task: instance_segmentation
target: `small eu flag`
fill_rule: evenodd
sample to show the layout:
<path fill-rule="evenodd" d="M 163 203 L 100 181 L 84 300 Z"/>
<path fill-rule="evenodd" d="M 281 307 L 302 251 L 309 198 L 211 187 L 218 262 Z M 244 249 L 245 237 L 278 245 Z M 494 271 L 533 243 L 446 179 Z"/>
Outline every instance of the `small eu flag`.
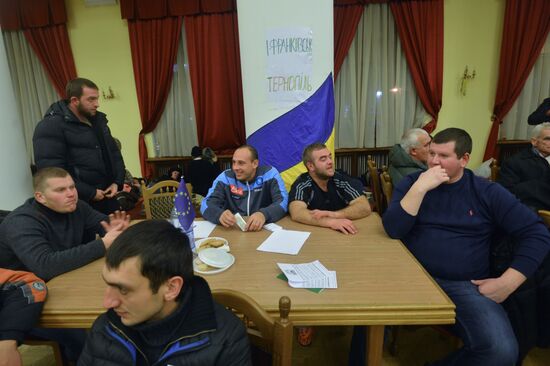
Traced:
<path fill-rule="evenodd" d="M 195 216 L 195 211 L 191 199 L 190 195 L 187 189 L 186 184 L 182 177 L 178 189 L 176 193 L 174 204 L 177 217 L 180 223 L 182 229 L 186 232 L 192 227 Z"/>

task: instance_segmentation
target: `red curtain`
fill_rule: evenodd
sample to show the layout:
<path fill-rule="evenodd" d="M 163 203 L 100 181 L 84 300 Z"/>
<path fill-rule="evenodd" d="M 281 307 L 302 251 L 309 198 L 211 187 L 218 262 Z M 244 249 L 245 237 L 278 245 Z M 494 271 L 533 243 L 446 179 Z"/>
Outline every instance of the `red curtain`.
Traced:
<path fill-rule="evenodd" d="M 217 151 L 231 150 L 241 145 L 245 142 L 244 114 L 238 33 L 237 15 L 235 11 L 230 13 L 205 15 L 184 18 L 190 71 L 194 101 L 199 145 L 210 147 Z"/>
<path fill-rule="evenodd" d="M 144 0 L 120 0 L 121 15 L 123 19 L 149 19 L 169 17 L 186 16 L 214 13 L 219 13 L 236 11 L 236 0 Z"/>
<path fill-rule="evenodd" d="M 172 17 L 168 18 L 147 20 L 128 20 L 131 50 L 138 102 L 139 106 L 142 125 L 138 140 L 140 161 L 143 177 L 152 177 L 152 168 L 145 162 L 148 156 L 143 134 L 152 132 L 156 127 L 163 112 L 172 81 L 173 73 L 173 66 L 176 61 L 177 53 L 181 31 L 182 17 Z"/>
<path fill-rule="evenodd" d="M 64 0 L 0 0 L 0 25 L 3 30 L 17 30 L 35 27 L 43 27 L 52 25 L 65 24 L 67 19 Z"/>
<path fill-rule="evenodd" d="M 357 27 L 362 15 L 364 7 L 363 5 L 339 6 L 334 5 L 334 79 L 336 79 L 356 33 Z"/>
<path fill-rule="evenodd" d="M 51 82 L 61 98 L 65 98 L 65 88 L 68 82 L 77 77 L 76 69 L 67 31 L 65 24 L 60 25 L 53 25 L 45 27 L 24 29 L 24 33 L 25 37 L 38 57 L 45 69 Z"/>
<path fill-rule="evenodd" d="M 0 0 L 0 24 L 3 30 L 23 30 L 26 39 L 43 65 L 52 84 L 61 97 L 65 97 L 65 87 L 69 80 L 77 76 L 74 60 L 65 23 L 67 19 L 64 0 Z"/>
<path fill-rule="evenodd" d="M 492 119 L 493 121 L 484 156 L 484 161 L 496 155 L 496 145 L 500 124 L 513 105 L 522 90 L 526 80 L 539 56 L 550 29 L 550 1 L 546 0 L 507 0 L 506 5 L 501 46 L 498 86 L 497 87 Z"/>
<path fill-rule="evenodd" d="M 436 126 L 438 114 L 441 107 L 442 101 L 443 55 L 443 0 L 432 0 L 428 1 L 413 1 L 389 2 L 406 58 L 417 92 L 426 111 L 433 119 L 423 128 L 432 133 Z"/>

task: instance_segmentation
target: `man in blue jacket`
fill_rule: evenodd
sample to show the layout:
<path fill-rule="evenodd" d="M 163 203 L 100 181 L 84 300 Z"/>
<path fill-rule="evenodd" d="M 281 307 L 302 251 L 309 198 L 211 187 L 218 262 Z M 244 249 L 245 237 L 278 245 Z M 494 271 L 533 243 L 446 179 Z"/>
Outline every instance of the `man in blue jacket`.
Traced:
<path fill-rule="evenodd" d="M 236 224 L 235 214 L 238 213 L 243 216 L 248 216 L 245 231 L 260 231 L 265 223 L 276 222 L 286 214 L 288 205 L 288 194 L 279 173 L 275 168 L 267 166 L 259 166 L 257 149 L 249 145 L 243 145 L 234 152 L 232 162 L 232 170 L 226 170 L 217 177 L 201 205 L 201 212 L 204 218 L 213 223 L 220 224 L 225 227 L 230 227 Z"/>
<path fill-rule="evenodd" d="M 447 357 L 441 364 L 458 365 L 515 365 L 518 355 L 517 341 L 506 313 L 500 304 L 534 273 L 550 249 L 550 234 L 536 214 L 518 201 L 515 197 L 500 185 L 476 176 L 466 168 L 472 147 L 472 140 L 465 130 L 450 128 L 437 133 L 431 144 L 427 171 L 415 173 L 404 178 L 395 188 L 392 200 L 383 218 L 384 228 L 392 238 L 401 239 L 407 247 L 427 270 L 456 305 L 456 323 L 452 329 L 462 339 L 464 346 Z M 505 233 L 517 239 L 519 243 L 509 267 L 498 278 L 489 278 L 490 241 L 496 233 Z"/>
<path fill-rule="evenodd" d="M 102 274 L 107 286 L 102 304 L 109 310 L 97 318 L 88 336 L 84 350 L 78 362 L 78 366 L 161 365 L 251 366 L 249 343 L 244 325 L 233 313 L 214 301 L 207 281 L 193 274 L 192 255 L 187 236 L 165 220 L 147 220 L 134 225 L 120 235 L 107 252 Z"/>

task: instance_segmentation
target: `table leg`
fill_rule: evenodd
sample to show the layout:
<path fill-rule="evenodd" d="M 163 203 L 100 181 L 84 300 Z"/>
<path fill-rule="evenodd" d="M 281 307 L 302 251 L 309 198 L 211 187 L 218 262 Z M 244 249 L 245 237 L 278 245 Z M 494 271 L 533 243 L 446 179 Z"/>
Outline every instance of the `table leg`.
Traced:
<path fill-rule="evenodd" d="M 366 341 L 367 357 L 367 366 L 380 366 L 382 363 L 383 343 L 384 337 L 384 325 L 376 325 L 374 326 L 368 326 L 367 333 Z"/>

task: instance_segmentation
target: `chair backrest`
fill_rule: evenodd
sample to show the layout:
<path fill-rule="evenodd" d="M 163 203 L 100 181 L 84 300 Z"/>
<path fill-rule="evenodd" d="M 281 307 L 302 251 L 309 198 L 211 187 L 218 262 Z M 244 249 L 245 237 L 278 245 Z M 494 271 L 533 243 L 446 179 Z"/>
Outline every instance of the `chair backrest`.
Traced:
<path fill-rule="evenodd" d="M 382 214 L 382 195 L 380 183 L 379 173 L 376 164 L 370 155 L 369 155 L 367 159 L 367 163 L 372 191 L 375 202 L 375 210 Z"/>
<path fill-rule="evenodd" d="M 142 184 L 142 190 L 146 219 L 165 219 L 170 218 L 174 205 L 174 200 L 179 184 L 177 181 L 168 180 L 164 181 L 160 181 L 149 188 Z"/>
<path fill-rule="evenodd" d="M 279 300 L 279 319 L 274 319 L 254 300 L 245 294 L 233 290 L 223 289 L 212 290 L 214 299 L 219 303 L 232 311 L 241 318 L 247 329 L 251 343 L 263 350 L 272 354 L 272 365 L 277 366 L 290 366 L 292 361 L 293 324 L 288 317 L 290 312 L 291 302 L 287 296 L 282 296 Z"/>
<path fill-rule="evenodd" d="M 382 173 L 380 175 L 380 179 L 383 193 L 385 198 L 386 207 L 387 209 L 387 207 L 391 201 L 393 188 L 393 183 L 392 185 L 391 177 L 388 172 L 386 166 L 384 166 L 383 169 Z"/>
<path fill-rule="evenodd" d="M 547 226 L 550 227 L 550 211 L 546 210 L 538 210 L 538 214 L 539 214 Z"/>
<path fill-rule="evenodd" d="M 500 170 L 500 168 L 498 165 L 498 161 L 495 159 L 494 158 L 490 165 L 491 175 L 491 177 L 490 180 L 495 183 L 498 178 Z"/>

